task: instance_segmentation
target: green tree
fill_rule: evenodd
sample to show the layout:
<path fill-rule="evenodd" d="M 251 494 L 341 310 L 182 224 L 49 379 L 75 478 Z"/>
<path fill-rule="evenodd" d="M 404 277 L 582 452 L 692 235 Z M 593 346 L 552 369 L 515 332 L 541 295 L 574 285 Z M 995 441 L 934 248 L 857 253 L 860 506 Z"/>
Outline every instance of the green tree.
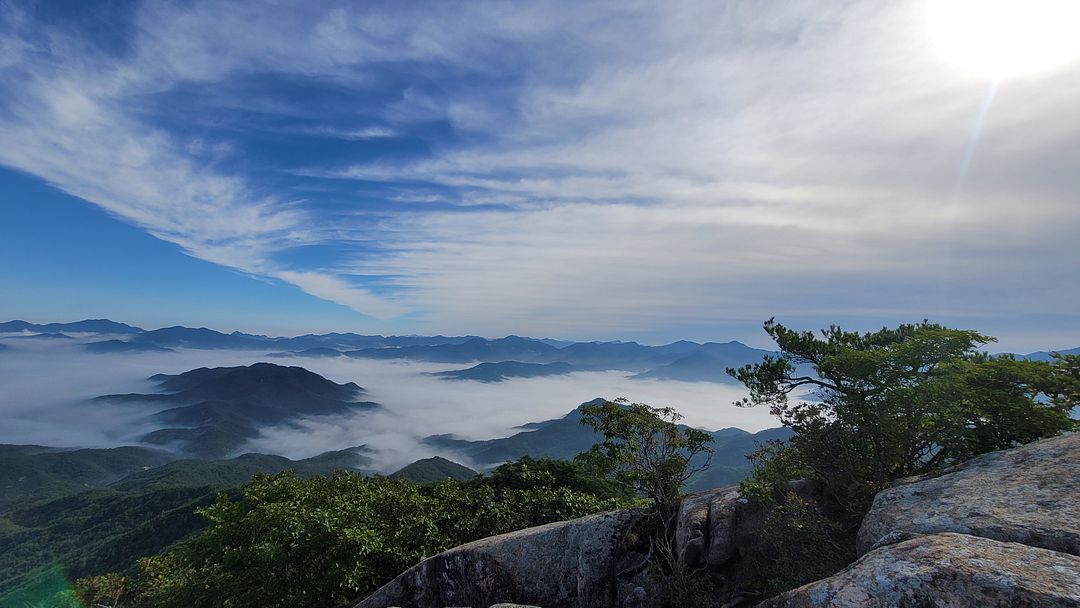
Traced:
<path fill-rule="evenodd" d="M 898 478 L 926 473 L 985 452 L 1009 447 L 1075 428 L 1068 411 L 1077 405 L 1076 372 L 1063 357 L 1058 364 L 1021 360 L 1008 356 L 991 357 L 978 349 L 996 340 L 974 331 L 952 329 L 926 322 L 866 333 L 848 332 L 834 325 L 818 334 L 790 330 L 771 319 L 763 326 L 780 348 L 780 356 L 766 356 L 762 363 L 726 371 L 746 385 L 751 395 L 736 405 L 748 406 L 767 405 L 782 423 L 797 432 L 789 444 L 794 454 L 784 455 L 784 467 L 794 467 L 825 483 L 832 493 L 853 511 L 862 512 L 874 494 Z"/>
<path fill-rule="evenodd" d="M 594 470 L 608 471 L 618 481 L 650 500 L 655 527 L 650 536 L 653 551 L 664 574 L 676 573 L 677 556 L 674 543 L 674 527 L 683 485 L 694 474 L 708 467 L 712 438 L 708 433 L 678 423 L 682 416 L 671 408 L 657 408 L 623 399 L 582 406 L 580 423 L 589 425 L 604 436 L 604 440 L 577 457 Z"/>

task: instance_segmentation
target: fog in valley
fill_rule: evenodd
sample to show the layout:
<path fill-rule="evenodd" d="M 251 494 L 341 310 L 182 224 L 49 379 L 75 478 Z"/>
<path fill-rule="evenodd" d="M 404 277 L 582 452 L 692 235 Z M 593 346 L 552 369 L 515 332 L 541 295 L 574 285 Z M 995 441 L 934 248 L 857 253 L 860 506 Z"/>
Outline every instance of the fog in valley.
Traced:
<path fill-rule="evenodd" d="M 731 404 L 746 393 L 740 386 L 714 383 L 630 379 L 630 371 L 582 372 L 543 378 L 516 378 L 494 383 L 436 378 L 426 373 L 468 367 L 472 364 L 421 363 L 332 357 L 272 357 L 261 351 L 181 349 L 175 352 L 126 354 L 97 354 L 85 352 L 80 343 L 103 339 L 100 335 L 69 340 L 7 336 L 0 339 L 8 348 L 0 353 L 0 443 L 79 447 L 106 447 L 135 444 L 143 434 L 159 427 L 147 418 L 164 407 L 159 404 L 118 404 L 89 401 L 104 394 L 155 392 L 156 384 L 147 378 L 157 373 L 176 374 L 200 367 L 247 365 L 261 361 L 303 367 L 338 383 L 355 382 L 367 391 L 361 398 L 382 404 L 382 409 L 348 415 L 304 419 L 292 424 L 262 429 L 261 435 L 242 451 L 278 454 L 292 458 L 305 458 L 330 450 L 361 445 L 377 450 L 374 467 L 388 472 L 419 458 L 435 455 L 456 456 L 419 443 L 424 436 L 448 433 L 472 440 L 506 436 L 519 431 L 518 425 L 560 417 L 589 399 L 622 397 L 656 406 L 672 406 L 684 415 L 686 423 L 712 430 L 735 426 L 752 432 L 779 425 L 765 408 L 743 409 Z"/>

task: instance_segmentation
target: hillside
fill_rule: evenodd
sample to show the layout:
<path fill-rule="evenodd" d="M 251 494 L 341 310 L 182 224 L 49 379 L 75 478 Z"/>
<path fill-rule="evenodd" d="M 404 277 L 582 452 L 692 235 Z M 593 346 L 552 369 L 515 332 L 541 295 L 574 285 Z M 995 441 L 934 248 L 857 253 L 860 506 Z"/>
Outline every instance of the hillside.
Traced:
<path fill-rule="evenodd" d="M 14 506 L 28 504 L 105 486 L 131 474 L 162 465 L 176 458 L 166 451 L 137 447 L 125 447 L 106 449 L 76 449 L 68 450 L 38 446 L 0 445 L 0 514 Z"/>
<path fill-rule="evenodd" d="M 369 459 L 364 448 L 351 448 L 294 461 L 278 456 L 251 453 L 227 460 L 183 460 L 149 465 L 146 457 L 162 453 L 140 448 L 58 451 L 38 446 L 0 446 L 0 464 L 17 464 L 21 470 L 52 471 L 54 497 L 5 494 L 9 499 L 0 509 L 0 606 L 23 607 L 17 598 L 36 595 L 40 586 L 48 587 L 55 578 L 56 567 L 69 579 L 95 573 L 126 569 L 139 557 L 157 554 L 206 525 L 193 510 L 210 504 L 219 490 L 234 488 L 249 481 L 257 473 L 274 473 L 291 469 L 302 476 L 325 475 L 341 469 L 365 474 Z M 0 467 L 0 475 L 7 475 L 10 466 Z"/>
<path fill-rule="evenodd" d="M 707 381 L 738 385 L 738 381 L 728 375 L 725 370 L 730 367 L 737 368 L 752 362 L 760 361 L 764 355 L 772 353 L 763 350 L 751 348 L 737 341 L 725 343 L 707 343 L 702 345 L 700 349 L 673 361 L 637 374 L 633 378 L 644 379 L 661 379 L 687 381 Z"/>

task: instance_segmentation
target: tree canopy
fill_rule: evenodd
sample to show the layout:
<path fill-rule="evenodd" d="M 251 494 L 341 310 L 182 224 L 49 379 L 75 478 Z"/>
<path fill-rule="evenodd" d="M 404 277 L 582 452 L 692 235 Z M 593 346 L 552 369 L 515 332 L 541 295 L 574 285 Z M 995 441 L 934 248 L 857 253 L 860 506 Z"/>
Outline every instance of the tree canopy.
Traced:
<path fill-rule="evenodd" d="M 403 480 L 341 472 L 328 477 L 303 478 L 289 472 L 272 475 L 257 475 L 235 499 L 223 493 L 214 504 L 198 511 L 209 522 L 206 529 L 167 552 L 140 560 L 136 571 L 125 577 L 113 574 L 83 579 L 73 591 L 85 605 L 168 608 L 324 607 L 345 606 L 358 596 L 373 590 L 425 558 L 452 547 L 484 537 L 619 507 L 625 503 L 573 489 L 546 475 L 518 488 L 480 481 L 451 481 L 422 485 Z"/>
<path fill-rule="evenodd" d="M 897 478 L 926 473 L 989 451 L 1007 448 L 1076 427 L 1068 412 L 1079 403 L 1076 361 L 1061 357 L 1052 362 L 1028 361 L 1009 356 L 990 356 L 979 349 L 996 340 L 975 331 L 952 329 L 926 321 L 865 333 L 846 331 L 835 325 L 819 333 L 792 330 L 770 319 L 763 327 L 780 348 L 780 356 L 766 356 L 762 363 L 726 371 L 746 385 L 751 395 L 736 405 L 769 407 L 782 423 L 797 432 L 789 444 L 798 456 L 784 455 L 785 466 L 799 465 L 801 471 L 827 483 L 836 495 L 853 505 L 861 505 Z"/>

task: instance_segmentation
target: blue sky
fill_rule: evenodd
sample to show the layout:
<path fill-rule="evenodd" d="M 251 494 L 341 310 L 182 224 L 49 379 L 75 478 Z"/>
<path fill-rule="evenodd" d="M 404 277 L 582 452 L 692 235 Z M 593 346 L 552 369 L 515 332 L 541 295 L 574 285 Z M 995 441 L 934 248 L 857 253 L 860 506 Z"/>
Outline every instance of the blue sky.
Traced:
<path fill-rule="evenodd" d="M 1032 350 L 1080 345 L 1080 266 L 1076 249 L 1080 179 L 1080 72 L 1075 45 L 1054 39 L 1054 0 L 1036 0 L 1036 19 L 1009 16 L 1009 31 L 1031 29 L 1038 35 L 994 38 L 1022 61 L 979 64 L 978 14 L 944 23 L 928 2 L 773 2 L 768 1 L 666 3 L 0 2 L 0 316 L 43 321 L 105 316 L 148 326 L 183 324 L 274 333 L 332 330 L 390 333 L 523 334 L 582 339 L 739 339 L 761 344 L 760 322 L 771 315 L 808 328 L 836 322 L 863 329 L 926 317 L 999 335 L 1005 348 Z"/>

